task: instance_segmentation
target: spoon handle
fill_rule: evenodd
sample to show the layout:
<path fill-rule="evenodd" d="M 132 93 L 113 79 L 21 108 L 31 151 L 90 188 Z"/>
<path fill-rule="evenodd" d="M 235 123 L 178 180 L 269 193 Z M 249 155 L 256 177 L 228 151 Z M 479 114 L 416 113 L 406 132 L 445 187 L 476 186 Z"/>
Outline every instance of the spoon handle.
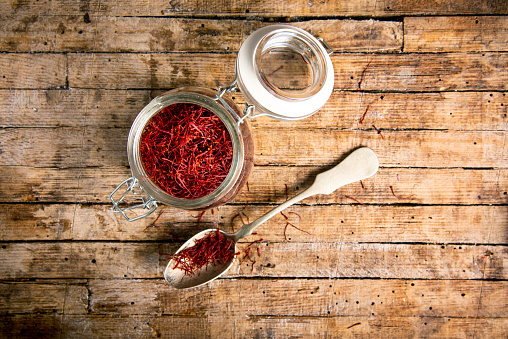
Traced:
<path fill-rule="evenodd" d="M 250 235 L 255 228 L 280 212 L 290 206 L 308 197 L 318 194 L 330 194 L 339 188 L 353 182 L 368 178 L 376 173 L 379 167 L 378 159 L 376 155 L 370 148 L 363 147 L 354 151 L 335 167 L 325 172 L 318 174 L 313 184 L 307 189 L 273 209 L 251 223 L 243 225 L 239 230 L 232 235 L 235 241 Z"/>

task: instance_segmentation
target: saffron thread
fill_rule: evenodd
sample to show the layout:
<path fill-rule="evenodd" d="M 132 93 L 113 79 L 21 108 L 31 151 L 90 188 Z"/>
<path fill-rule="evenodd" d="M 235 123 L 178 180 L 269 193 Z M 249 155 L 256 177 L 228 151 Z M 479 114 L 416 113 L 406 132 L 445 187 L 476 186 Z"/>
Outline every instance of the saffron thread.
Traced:
<path fill-rule="evenodd" d="M 346 195 L 345 197 L 358 203 L 362 205 L 363 205 L 365 204 L 352 197 Z"/>
<path fill-rule="evenodd" d="M 369 104 L 366 109 L 364 113 L 359 121 L 360 124 L 363 124 L 363 122 L 369 110 L 370 106 L 379 100 L 379 99 L 380 98 L 376 99 Z"/>
<path fill-rule="evenodd" d="M 361 91 L 361 85 L 364 80 L 365 74 L 367 70 L 367 69 L 372 62 L 373 60 L 372 58 L 367 65 L 363 70 L 361 76 L 361 78 L 358 84 L 358 90 Z"/>
<path fill-rule="evenodd" d="M 372 126 L 382 138 L 383 139 L 385 139 L 383 135 L 379 129 L 377 128 L 376 127 L 376 126 L 372 124 Z"/>

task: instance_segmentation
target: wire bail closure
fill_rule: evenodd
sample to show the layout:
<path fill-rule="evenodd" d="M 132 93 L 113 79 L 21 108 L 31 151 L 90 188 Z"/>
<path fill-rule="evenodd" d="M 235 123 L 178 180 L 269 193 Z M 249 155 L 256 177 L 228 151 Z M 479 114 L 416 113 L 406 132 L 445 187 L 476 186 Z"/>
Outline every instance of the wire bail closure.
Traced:
<path fill-rule="evenodd" d="M 128 221 L 134 221 L 148 216 L 154 212 L 157 208 L 157 201 L 152 197 L 142 190 L 144 189 L 139 185 L 139 182 L 136 178 L 132 177 L 123 181 L 110 195 L 110 199 L 113 205 L 113 212 L 122 214 L 123 217 Z M 123 200 L 130 193 L 136 195 L 141 193 L 145 195 L 140 197 L 142 202 L 142 203 L 134 206 L 130 206 L 122 209 L 119 205 Z M 126 212 L 138 208 L 144 209 L 148 209 L 149 211 L 142 215 L 132 218 L 127 216 Z M 119 199 L 115 201 L 114 197 L 115 193 L 119 191 L 123 185 L 127 186 L 125 191 Z M 137 189 L 139 189 L 140 193 L 136 192 Z"/>
<path fill-rule="evenodd" d="M 216 95 L 215 100 L 220 102 L 237 120 L 237 124 L 238 126 L 248 117 L 254 118 L 260 116 L 268 114 L 261 113 L 256 115 L 253 114 L 256 106 L 246 103 L 244 103 L 246 107 L 245 107 L 243 111 L 243 115 L 240 117 L 232 107 L 223 99 L 223 95 L 227 93 L 234 92 L 238 89 L 237 82 L 237 75 L 235 71 L 235 78 L 233 82 L 228 86 L 224 88 Z"/>

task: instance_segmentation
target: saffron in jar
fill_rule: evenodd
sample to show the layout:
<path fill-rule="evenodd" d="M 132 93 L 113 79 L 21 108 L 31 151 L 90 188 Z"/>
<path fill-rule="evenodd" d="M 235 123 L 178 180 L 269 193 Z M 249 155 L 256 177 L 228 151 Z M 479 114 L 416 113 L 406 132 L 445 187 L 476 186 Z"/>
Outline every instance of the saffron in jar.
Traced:
<path fill-rule="evenodd" d="M 228 175 L 232 163 L 233 153 L 233 148 L 230 134 L 221 119 L 210 110 L 197 104 L 187 103 L 177 103 L 165 107 L 151 118 L 145 127 L 141 136 L 140 149 L 141 160 L 148 177 L 165 192 L 174 197 L 184 199 L 197 199 L 205 196 L 216 190 Z"/>

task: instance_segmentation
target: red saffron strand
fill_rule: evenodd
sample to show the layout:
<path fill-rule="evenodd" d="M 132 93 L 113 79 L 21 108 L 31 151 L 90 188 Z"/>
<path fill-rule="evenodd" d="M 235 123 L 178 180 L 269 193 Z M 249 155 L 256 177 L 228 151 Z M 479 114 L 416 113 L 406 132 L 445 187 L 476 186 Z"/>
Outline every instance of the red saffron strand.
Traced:
<path fill-rule="evenodd" d="M 142 163 L 147 175 L 153 183 L 172 196 L 184 199 L 196 199 L 207 195 L 217 189 L 227 176 L 231 166 L 233 151 L 231 138 L 222 120 L 211 111 L 199 105 L 188 103 L 177 103 L 165 107 L 148 121 L 141 136 L 140 147 L 140 154 Z"/>
<path fill-rule="evenodd" d="M 288 214 L 292 214 L 296 215 L 299 219 L 299 223 L 300 222 L 302 218 L 301 217 L 298 213 L 294 212 L 288 212 Z"/>
<path fill-rule="evenodd" d="M 356 326 L 361 325 L 361 323 L 356 323 L 352 325 L 351 325 L 345 329 L 349 329 Z"/>
<path fill-rule="evenodd" d="M 345 197 L 358 203 L 362 205 L 363 205 L 365 204 L 361 202 L 356 199 L 346 195 Z"/>
<path fill-rule="evenodd" d="M 194 227 L 199 227 L 199 226 L 201 222 L 202 218 L 206 211 L 202 211 L 197 217 L 197 225 Z"/>
<path fill-rule="evenodd" d="M 164 212 L 164 210 L 162 210 L 154 221 L 150 226 L 155 226 L 155 224 Z"/>
<path fill-rule="evenodd" d="M 290 226 L 291 226 L 298 230 L 307 234 L 311 235 L 311 233 L 302 229 L 301 229 L 297 227 L 293 224 L 289 222 L 287 222 L 284 229 L 284 236 L 286 241 L 289 241 L 289 239 L 288 239 L 286 234 L 287 230 L 287 227 Z"/>
<path fill-rule="evenodd" d="M 247 220 L 247 224 L 250 224 L 250 219 L 247 214 L 246 214 L 243 212 L 240 213 L 243 214 L 246 218 Z M 242 219 L 243 221 L 243 218 Z"/>
<path fill-rule="evenodd" d="M 372 124 L 372 126 L 382 138 L 383 139 L 385 139 L 383 135 L 379 129 L 377 128 L 376 127 L 376 126 Z"/>
<path fill-rule="evenodd" d="M 378 98 L 376 99 L 369 104 L 366 109 L 359 122 L 361 124 L 363 124 L 363 122 L 369 110 L 370 106 L 379 100 L 379 98 Z"/>
<path fill-rule="evenodd" d="M 396 197 L 396 196 L 394 192 L 393 186 L 390 186 L 390 189 L 393 196 Z"/>
<path fill-rule="evenodd" d="M 369 67 L 373 60 L 372 58 L 362 72 L 360 82 L 359 80 L 358 87 L 359 92 L 361 89 L 361 84 L 363 83 L 365 75 L 366 72 L 368 67 Z"/>
<path fill-rule="evenodd" d="M 361 179 L 360 182 L 360 183 L 363 189 L 365 189 L 365 187 Z"/>

